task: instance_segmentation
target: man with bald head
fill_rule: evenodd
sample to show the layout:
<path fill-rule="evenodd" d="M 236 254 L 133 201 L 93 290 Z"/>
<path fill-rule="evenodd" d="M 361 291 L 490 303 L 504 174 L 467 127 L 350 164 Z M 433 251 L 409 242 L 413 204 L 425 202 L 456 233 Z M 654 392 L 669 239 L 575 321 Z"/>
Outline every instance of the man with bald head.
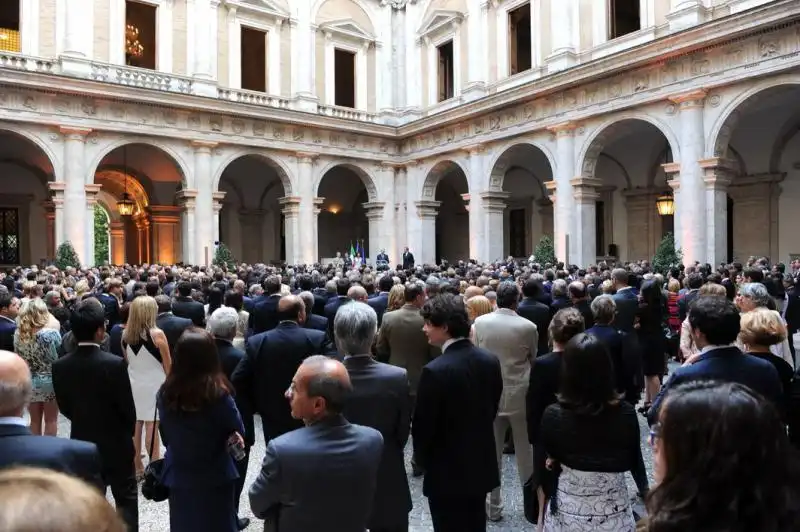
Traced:
<path fill-rule="evenodd" d="M 366 530 L 372 507 L 378 469 L 382 457 L 383 437 L 376 429 L 348 423 L 342 413 L 352 389 L 348 373 L 342 362 L 322 356 L 310 356 L 298 368 L 286 392 L 292 415 L 306 426 L 269 441 L 261 471 L 249 492 L 251 508 L 257 517 L 266 520 L 265 529 L 283 532 L 303 532 L 323 530 L 327 532 L 353 532 Z"/>
<path fill-rule="evenodd" d="M 26 408 L 31 397 L 31 375 L 26 362 L 16 354 L 8 351 L 0 351 L 0 469 L 20 465 L 46 468 L 66 473 L 80 478 L 101 489 L 105 489 L 101 479 L 100 458 L 96 445 L 92 443 L 48 436 L 32 435 L 23 417 Z"/>
<path fill-rule="evenodd" d="M 301 426 L 299 422 L 291 416 L 284 394 L 302 361 L 312 355 L 336 356 L 336 351 L 328 340 L 325 331 L 303 328 L 306 318 L 306 306 L 297 294 L 280 297 L 277 307 L 278 325 L 273 329 L 251 336 L 246 343 L 246 355 L 235 369 L 231 379 L 238 396 L 253 412 L 261 415 L 265 442 Z"/>
<path fill-rule="evenodd" d="M 365 303 L 368 301 L 368 294 L 366 290 L 363 286 L 358 285 L 354 285 L 348 289 L 347 296 L 350 300 Z"/>

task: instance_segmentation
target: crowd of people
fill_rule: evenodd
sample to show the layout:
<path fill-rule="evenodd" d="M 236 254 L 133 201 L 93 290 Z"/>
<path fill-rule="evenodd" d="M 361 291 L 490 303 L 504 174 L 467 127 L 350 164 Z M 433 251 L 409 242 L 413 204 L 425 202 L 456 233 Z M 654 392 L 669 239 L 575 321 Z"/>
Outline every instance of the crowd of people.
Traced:
<path fill-rule="evenodd" d="M 581 267 L 524 260 L 415 266 L 407 248 L 401 266 L 373 269 L 365 264 L 296 266 L 107 266 L 96 268 L 16 268 L 0 274 L 0 529 L 12 531 L 34 529 L 138 531 L 140 483 L 156 484 L 167 494 L 171 531 L 235 532 L 250 524 L 238 515 L 242 493 L 266 529 L 284 532 L 391 532 L 408 530 L 412 503 L 404 454 L 409 438 L 413 447 L 409 475 L 421 476 L 435 531 L 473 532 L 504 518 L 500 473 L 503 453 L 513 453 L 528 521 L 546 532 L 619 531 L 676 532 L 800 530 L 800 403 L 793 336 L 800 328 L 800 260 L 788 267 L 755 257 L 744 264 L 678 266 L 656 273 L 647 262 Z M 251 447 L 262 437 L 267 451 L 254 484 L 245 487 Z M 641 447 L 640 419 L 647 421 L 654 460 L 654 483 L 649 482 Z M 56 437 L 59 412 L 70 421 L 70 439 Z M 100 495 L 111 489 L 118 518 Z M 645 502 L 646 514 L 635 513 L 632 499 Z M 637 493 L 629 495 L 625 474 L 631 473 Z M 261 418 L 262 434 L 255 434 L 254 415 Z M 670 358 L 681 364 L 668 375 Z"/>

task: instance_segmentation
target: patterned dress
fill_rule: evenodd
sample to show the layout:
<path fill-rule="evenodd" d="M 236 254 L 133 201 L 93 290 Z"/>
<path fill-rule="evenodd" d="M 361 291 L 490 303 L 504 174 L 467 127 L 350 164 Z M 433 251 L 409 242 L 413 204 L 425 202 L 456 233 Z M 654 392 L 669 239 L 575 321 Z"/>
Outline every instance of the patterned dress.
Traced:
<path fill-rule="evenodd" d="M 44 328 L 36 332 L 33 339 L 21 343 L 19 337 L 19 330 L 15 331 L 14 338 L 14 348 L 16 353 L 27 362 L 31 372 L 33 391 L 31 402 L 46 402 L 56 400 L 52 382 L 51 364 L 58 358 L 58 349 L 61 343 L 60 331 Z"/>

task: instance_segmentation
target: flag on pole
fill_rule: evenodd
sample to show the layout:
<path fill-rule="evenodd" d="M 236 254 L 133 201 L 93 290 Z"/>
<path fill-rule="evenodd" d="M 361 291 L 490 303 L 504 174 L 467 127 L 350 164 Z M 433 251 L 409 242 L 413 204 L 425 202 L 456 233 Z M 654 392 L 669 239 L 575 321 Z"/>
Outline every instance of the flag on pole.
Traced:
<path fill-rule="evenodd" d="M 353 243 L 351 239 L 350 246 L 350 254 L 351 258 L 355 256 L 356 252 L 356 250 L 353 246 Z"/>
<path fill-rule="evenodd" d="M 364 248 L 363 243 L 363 238 L 360 243 L 360 247 L 359 252 L 361 259 L 362 264 L 366 264 L 366 260 Z"/>

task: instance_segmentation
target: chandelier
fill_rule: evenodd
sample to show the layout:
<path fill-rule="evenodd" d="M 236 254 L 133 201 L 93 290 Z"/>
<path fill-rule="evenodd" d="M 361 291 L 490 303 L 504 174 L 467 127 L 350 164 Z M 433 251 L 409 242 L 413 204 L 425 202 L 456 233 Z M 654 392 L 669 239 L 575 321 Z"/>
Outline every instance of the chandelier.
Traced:
<path fill-rule="evenodd" d="M 126 147 L 123 147 L 123 165 L 125 173 L 124 178 L 124 191 L 122 197 L 116 204 L 118 212 L 122 216 L 131 216 L 134 212 L 136 205 L 134 201 L 131 198 L 127 191 L 127 151 Z"/>
<path fill-rule="evenodd" d="M 135 26 L 131 24 L 127 24 L 125 34 L 125 53 L 132 57 L 141 57 L 144 51 L 144 47 L 139 40 L 139 29 Z"/>

